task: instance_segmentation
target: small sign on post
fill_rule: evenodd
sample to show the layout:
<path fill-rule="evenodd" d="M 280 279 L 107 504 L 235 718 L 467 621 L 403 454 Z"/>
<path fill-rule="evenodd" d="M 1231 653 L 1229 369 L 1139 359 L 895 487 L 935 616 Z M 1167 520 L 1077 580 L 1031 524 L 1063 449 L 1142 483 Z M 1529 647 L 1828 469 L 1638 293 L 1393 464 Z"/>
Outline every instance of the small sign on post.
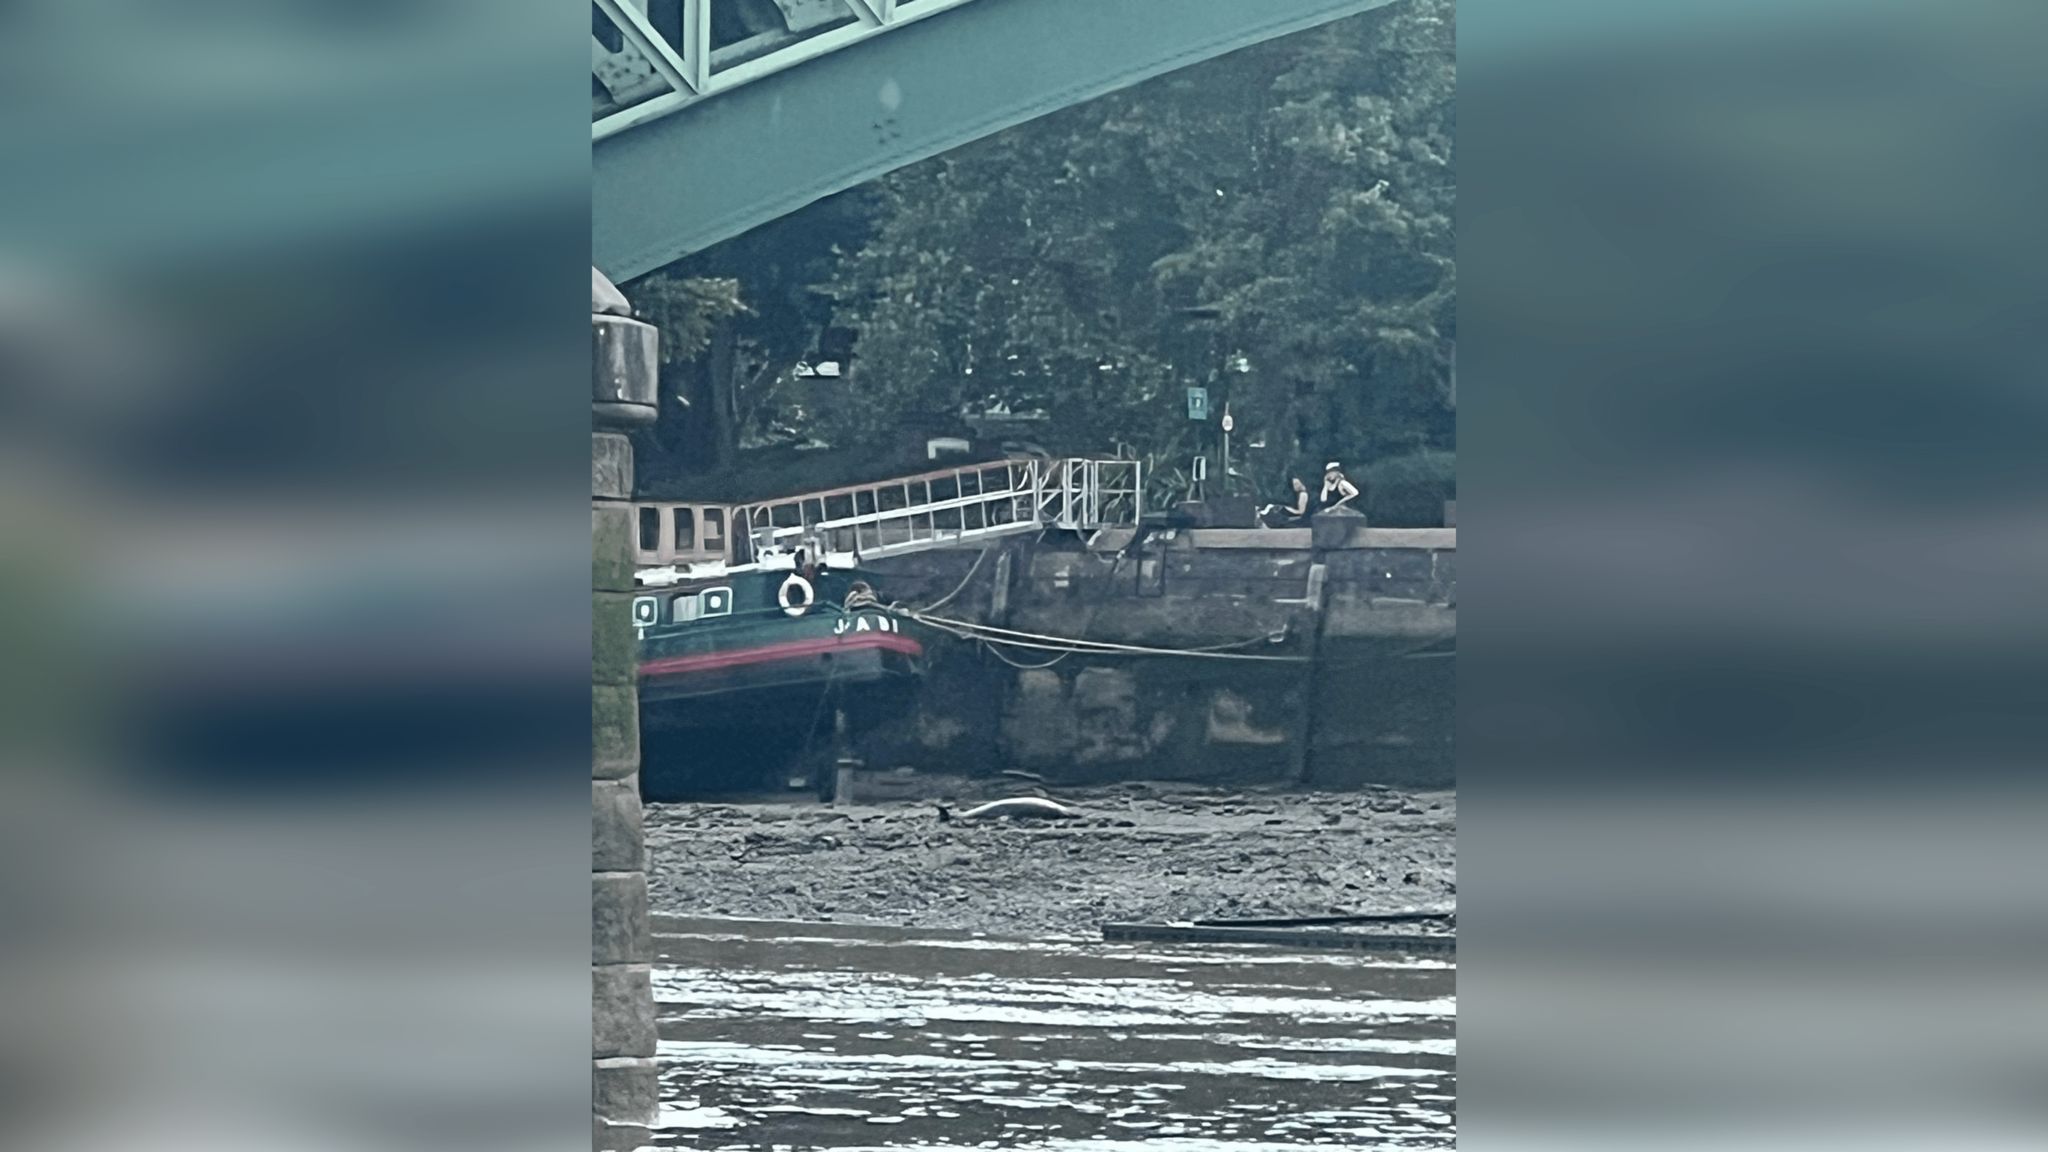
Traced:
<path fill-rule="evenodd" d="M 1207 420 L 1208 404 L 1208 391 L 1206 387 L 1190 386 L 1186 389 L 1188 418 L 1192 420 L 1203 421 Z"/>
<path fill-rule="evenodd" d="M 1223 480 L 1226 490 L 1231 489 L 1230 439 L 1235 424 L 1227 401 L 1220 420 L 1220 426 L 1222 433 L 1222 454 Z"/>

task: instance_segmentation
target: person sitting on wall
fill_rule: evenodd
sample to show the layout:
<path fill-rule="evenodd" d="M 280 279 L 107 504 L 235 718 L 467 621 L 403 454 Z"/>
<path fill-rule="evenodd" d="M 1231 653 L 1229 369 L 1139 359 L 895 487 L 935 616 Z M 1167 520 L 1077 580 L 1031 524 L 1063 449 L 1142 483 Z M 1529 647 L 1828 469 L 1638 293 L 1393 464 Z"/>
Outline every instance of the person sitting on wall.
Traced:
<path fill-rule="evenodd" d="M 1272 503 L 1265 506 L 1260 510 L 1261 522 L 1270 527 L 1287 527 L 1305 524 L 1308 516 L 1311 496 L 1304 482 L 1298 477 L 1290 478 L 1291 502 L 1286 508 Z"/>
<path fill-rule="evenodd" d="M 1359 489 L 1344 475 L 1339 461 L 1330 461 L 1326 465 L 1323 481 L 1316 502 L 1316 514 L 1325 514 L 1344 507 L 1356 515 L 1360 510 L 1348 507 L 1359 495 Z"/>

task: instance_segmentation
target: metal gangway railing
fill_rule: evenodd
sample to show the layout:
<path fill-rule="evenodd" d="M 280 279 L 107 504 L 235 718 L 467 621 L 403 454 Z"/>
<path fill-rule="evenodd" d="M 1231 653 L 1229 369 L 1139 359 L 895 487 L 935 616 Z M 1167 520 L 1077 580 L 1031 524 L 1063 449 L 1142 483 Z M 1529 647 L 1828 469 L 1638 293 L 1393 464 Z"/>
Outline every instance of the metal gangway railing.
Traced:
<path fill-rule="evenodd" d="M 1128 459 L 1026 458 L 951 467 L 883 481 L 739 505 L 711 505 L 683 502 L 644 503 L 637 506 L 641 534 L 635 553 L 639 566 L 747 563 L 766 555 L 806 552 L 819 561 L 863 561 L 1052 529 L 1090 532 L 1100 528 L 1136 524 L 1143 511 L 1142 463 Z"/>

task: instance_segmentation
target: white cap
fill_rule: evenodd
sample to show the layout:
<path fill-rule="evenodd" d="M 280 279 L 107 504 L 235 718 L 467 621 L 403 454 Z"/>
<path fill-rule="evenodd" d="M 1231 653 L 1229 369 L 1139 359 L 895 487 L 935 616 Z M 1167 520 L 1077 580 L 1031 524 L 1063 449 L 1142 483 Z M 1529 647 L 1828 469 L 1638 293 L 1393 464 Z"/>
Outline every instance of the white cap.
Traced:
<path fill-rule="evenodd" d="M 1340 470 L 1341 466 L 1339 461 L 1333 461 L 1327 463 L 1325 467 L 1326 472 L 1331 471 Z"/>

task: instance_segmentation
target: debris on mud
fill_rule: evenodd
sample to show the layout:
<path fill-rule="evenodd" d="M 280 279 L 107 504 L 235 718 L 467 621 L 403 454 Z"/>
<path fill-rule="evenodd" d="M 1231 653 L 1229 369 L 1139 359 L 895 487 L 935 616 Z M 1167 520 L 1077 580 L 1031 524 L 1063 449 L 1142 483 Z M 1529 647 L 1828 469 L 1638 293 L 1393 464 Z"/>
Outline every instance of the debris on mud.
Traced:
<path fill-rule="evenodd" d="M 941 822 L 929 803 L 841 807 L 775 802 L 736 804 L 649 804 L 645 815 L 651 904 L 658 913 L 794 920 L 836 920 L 1011 934 L 1092 935 L 1102 922 L 1333 915 L 1455 903 L 1455 794 L 1448 792 L 1276 793 L 1128 785 L 1060 795 L 1081 817 L 1057 823 Z"/>

